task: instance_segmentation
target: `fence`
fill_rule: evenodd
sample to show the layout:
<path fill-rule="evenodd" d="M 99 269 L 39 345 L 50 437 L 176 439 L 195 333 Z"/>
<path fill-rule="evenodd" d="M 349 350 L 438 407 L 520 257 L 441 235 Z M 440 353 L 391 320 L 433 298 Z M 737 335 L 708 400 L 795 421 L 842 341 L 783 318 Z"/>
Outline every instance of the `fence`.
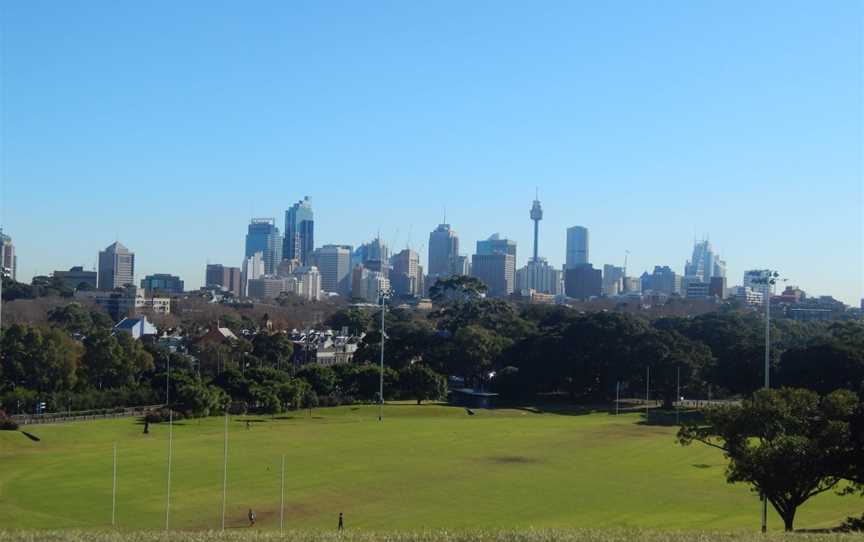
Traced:
<path fill-rule="evenodd" d="M 121 408 L 93 410 L 87 411 L 67 412 L 36 414 L 21 414 L 13 415 L 10 417 L 20 425 L 30 425 L 54 423 L 62 423 L 80 421 L 87 421 L 142 416 L 150 410 L 162 407 L 162 403 L 156 405 L 138 406 Z"/>

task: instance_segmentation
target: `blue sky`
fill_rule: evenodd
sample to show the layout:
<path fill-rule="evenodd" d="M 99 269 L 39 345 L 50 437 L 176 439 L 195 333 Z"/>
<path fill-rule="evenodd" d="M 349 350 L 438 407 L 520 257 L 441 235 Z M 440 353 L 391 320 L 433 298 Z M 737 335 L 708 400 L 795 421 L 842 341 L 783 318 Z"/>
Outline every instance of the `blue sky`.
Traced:
<path fill-rule="evenodd" d="M 473 253 L 475 241 L 496 232 L 517 240 L 519 266 L 529 257 L 532 231 L 528 213 L 537 186 L 544 208 L 540 252 L 556 265 L 563 264 L 566 226 L 583 225 L 591 229 L 591 262 L 621 264 L 628 249 L 632 274 L 666 264 L 681 272 L 695 238 L 707 235 L 728 264 L 730 285 L 739 283 L 744 269 L 773 267 L 812 294 L 831 294 L 856 305 L 864 295 L 864 200 L 862 182 L 862 3 L 682 1 L 410 2 L 217 2 L 56 2 L 7 0 L 2 7 L 2 71 L 0 75 L 2 225 L 16 242 L 22 278 L 97 261 L 97 252 L 117 238 L 136 252 L 137 279 L 151 272 L 177 273 L 191 286 L 201 285 L 206 261 L 239 265 L 249 216 L 274 216 L 281 227 L 285 208 L 309 194 L 316 214 L 316 243 L 363 243 L 380 231 L 386 242 L 422 248 L 444 212 L 461 237 L 463 253 Z"/>

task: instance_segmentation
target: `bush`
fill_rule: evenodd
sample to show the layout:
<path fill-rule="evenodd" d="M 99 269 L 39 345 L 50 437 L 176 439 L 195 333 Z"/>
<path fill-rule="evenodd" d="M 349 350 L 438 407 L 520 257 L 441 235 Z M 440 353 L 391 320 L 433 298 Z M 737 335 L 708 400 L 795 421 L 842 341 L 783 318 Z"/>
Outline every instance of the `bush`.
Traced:
<path fill-rule="evenodd" d="M 17 430 L 19 427 L 17 423 L 2 410 L 0 410 L 0 430 Z"/>

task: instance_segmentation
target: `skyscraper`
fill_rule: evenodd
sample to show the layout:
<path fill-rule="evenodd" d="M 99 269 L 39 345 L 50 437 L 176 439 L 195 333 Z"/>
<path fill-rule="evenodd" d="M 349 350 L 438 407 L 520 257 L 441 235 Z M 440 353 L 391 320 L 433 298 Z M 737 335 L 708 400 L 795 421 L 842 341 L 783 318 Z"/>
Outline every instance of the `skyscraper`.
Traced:
<path fill-rule="evenodd" d="M 419 264 L 419 254 L 411 249 L 407 248 L 391 257 L 392 267 L 390 275 L 391 284 L 397 295 L 405 297 L 413 297 L 420 294 L 422 287 L 421 268 Z"/>
<path fill-rule="evenodd" d="M 265 275 L 265 267 L 263 259 L 263 253 L 258 251 L 244 259 L 241 274 L 241 295 L 245 296 L 249 296 L 249 282 Z"/>
<path fill-rule="evenodd" d="M 3 233 L 2 229 L 0 229 L 0 274 L 13 280 L 16 280 L 17 272 L 17 257 L 15 254 L 15 248 L 13 243 L 11 237 Z"/>
<path fill-rule="evenodd" d="M 565 268 L 570 269 L 589 263 L 589 233 L 587 228 L 580 226 L 574 226 L 567 229 L 566 258 Z"/>
<path fill-rule="evenodd" d="M 215 286 L 231 292 L 238 298 L 241 294 L 241 272 L 240 268 L 234 267 L 226 267 L 221 264 L 207 264 L 205 276 L 205 286 L 210 287 Z"/>
<path fill-rule="evenodd" d="M 615 296 L 624 291 L 624 285 L 625 271 L 623 267 L 605 264 L 603 268 L 603 285 L 602 289 L 605 296 Z"/>
<path fill-rule="evenodd" d="M 477 241 L 476 246 L 476 255 L 472 260 L 472 274 L 479 277 L 478 273 L 484 274 L 489 272 L 488 262 L 493 261 L 480 258 L 478 260 L 477 256 L 491 256 L 499 254 L 503 254 L 511 256 L 503 261 L 507 268 L 503 270 L 504 276 L 508 282 L 503 288 L 506 288 L 506 293 L 498 295 L 508 295 L 514 291 L 515 285 L 517 246 L 515 241 L 506 238 L 502 238 L 498 233 L 495 233 L 485 240 Z M 483 269 L 478 270 L 474 268 L 475 262 L 481 262 Z M 498 276 L 497 269 L 494 276 Z M 491 278 L 488 274 L 486 278 Z"/>
<path fill-rule="evenodd" d="M 350 297 L 351 283 L 351 271 L 350 267 L 351 249 L 341 245 L 326 245 L 313 251 L 312 262 L 318 269 L 320 276 L 321 289 L 327 292 L 334 292 L 346 297 Z"/>
<path fill-rule="evenodd" d="M 104 290 L 109 290 L 127 285 L 134 285 L 134 254 L 119 242 L 115 242 L 107 247 L 104 251 L 99 251 L 98 266 L 98 288 Z"/>
<path fill-rule="evenodd" d="M 428 274 L 433 279 L 439 277 L 445 277 L 451 275 L 452 264 L 453 260 L 458 256 L 459 248 L 459 238 L 455 231 L 451 229 L 449 224 L 439 224 L 437 228 L 430 233 L 428 251 Z"/>
<path fill-rule="evenodd" d="M 314 248 L 314 216 L 308 195 L 285 211 L 285 235 L 282 253 L 285 259 L 297 259 L 304 265 L 308 265 L 310 256 Z"/>
<path fill-rule="evenodd" d="M 536 260 L 530 261 L 516 272 L 516 286 L 517 290 L 533 290 L 540 293 L 558 295 L 562 293 L 562 272 L 548 264 L 545 258 L 539 257 Z"/>
<path fill-rule="evenodd" d="M 565 288 L 565 292 L 568 297 L 579 299 L 589 299 L 593 297 L 599 297 L 602 292 L 602 271 L 599 269 L 594 269 L 591 264 L 581 264 L 566 269 L 564 273 Z"/>
<path fill-rule="evenodd" d="M 691 259 L 686 262 L 684 276 L 686 280 L 696 280 L 708 283 L 712 277 L 725 277 L 726 271 L 726 263 L 722 260 L 714 253 L 710 243 L 707 239 L 695 243 Z"/>
<path fill-rule="evenodd" d="M 248 227 L 248 232 L 246 236 L 245 253 L 246 259 L 252 256 L 257 252 L 261 252 L 264 265 L 264 273 L 270 275 L 275 275 L 277 272 L 277 268 L 282 259 L 282 247 L 283 243 L 278 227 L 276 227 L 274 218 L 252 218 Z"/>
<path fill-rule="evenodd" d="M 513 293 L 515 284 L 515 256 L 499 250 L 492 254 L 475 254 L 472 258 L 471 274 L 482 281 L 488 287 L 487 294 L 492 297 L 505 297 Z"/>
<path fill-rule="evenodd" d="M 389 250 L 385 243 L 378 236 L 370 242 L 361 244 L 357 249 L 352 256 L 352 265 L 361 264 L 367 269 L 384 273 L 386 277 L 389 272 Z"/>

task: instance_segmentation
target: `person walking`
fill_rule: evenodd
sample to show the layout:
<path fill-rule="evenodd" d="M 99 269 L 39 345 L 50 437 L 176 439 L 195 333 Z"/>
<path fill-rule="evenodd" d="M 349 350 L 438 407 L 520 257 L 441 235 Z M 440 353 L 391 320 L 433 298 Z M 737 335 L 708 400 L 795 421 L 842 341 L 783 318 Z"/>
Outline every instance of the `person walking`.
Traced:
<path fill-rule="evenodd" d="M 341 531 L 344 529 L 344 525 L 343 514 L 342 512 L 339 513 L 338 526 L 338 530 Z"/>
<path fill-rule="evenodd" d="M 250 508 L 248 512 L 248 518 L 250 523 L 250 527 L 254 526 L 256 518 L 254 511 Z"/>

